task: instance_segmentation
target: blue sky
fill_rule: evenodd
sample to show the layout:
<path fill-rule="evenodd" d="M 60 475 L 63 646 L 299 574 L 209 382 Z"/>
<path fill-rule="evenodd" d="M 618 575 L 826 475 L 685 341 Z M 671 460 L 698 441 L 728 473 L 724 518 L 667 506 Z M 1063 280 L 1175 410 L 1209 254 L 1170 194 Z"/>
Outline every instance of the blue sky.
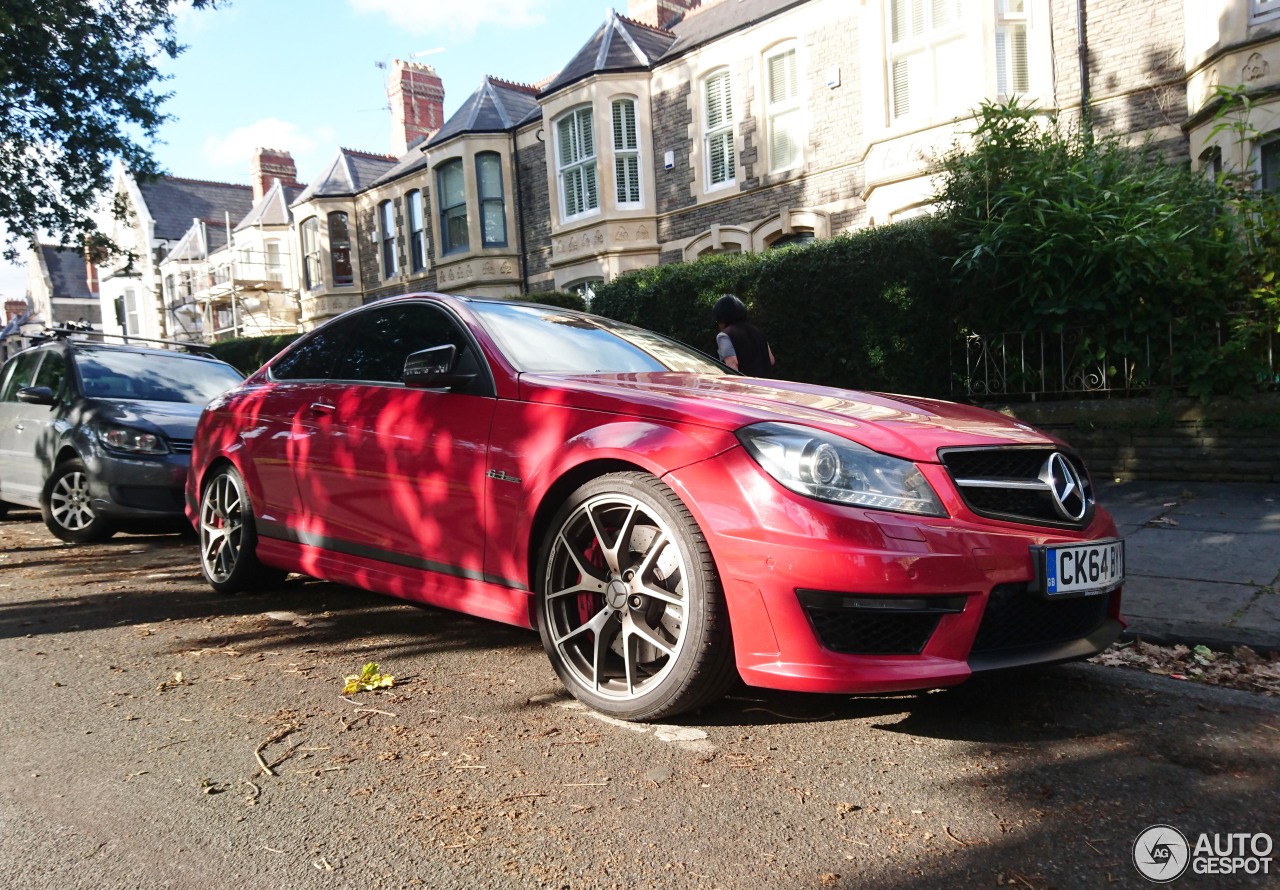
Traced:
<path fill-rule="evenodd" d="M 177 36 L 188 48 L 177 60 L 161 66 L 172 77 L 165 86 L 173 94 L 164 108 L 174 118 L 163 127 L 155 151 L 164 169 L 175 176 L 248 184 L 251 153 L 256 145 L 291 150 L 302 182 L 320 174 L 339 146 L 381 153 L 392 150 L 385 67 L 396 57 L 431 64 L 444 81 L 446 115 L 450 114 L 478 87 L 485 73 L 522 83 L 542 80 L 561 67 L 605 19 L 608 0 L 237 0 L 224 3 L 217 10 L 180 10 Z M 0 265 L 0 295 L 19 298 L 25 291 L 25 270 Z M 625 12 L 625 0 L 617 0 L 618 11 Z"/>

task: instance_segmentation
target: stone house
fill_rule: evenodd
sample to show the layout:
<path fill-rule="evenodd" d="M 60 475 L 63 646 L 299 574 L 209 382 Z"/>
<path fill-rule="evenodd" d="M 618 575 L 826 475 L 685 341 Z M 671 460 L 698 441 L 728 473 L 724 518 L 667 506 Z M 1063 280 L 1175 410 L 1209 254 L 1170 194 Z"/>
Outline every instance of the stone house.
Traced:
<path fill-rule="evenodd" d="M 444 86 L 431 66 L 397 61 L 389 76 L 394 155 L 340 149 L 328 167 L 303 188 L 285 151 L 259 150 L 252 188 L 169 178 L 143 185 L 118 170 L 116 191 L 129 201 L 135 225 L 108 231 L 134 247 L 135 263 L 97 268 L 105 328 L 122 318 L 131 332 L 204 337 L 313 326 L 347 308 L 395 294 L 429 289 L 510 297 L 590 288 L 628 270 L 726 252 L 759 251 L 930 213 L 933 161 L 966 138 L 974 110 L 982 101 L 1008 99 L 1159 147 L 1167 158 L 1213 172 L 1251 170 L 1261 188 L 1280 188 L 1280 0 L 637 0 L 630 0 L 627 16 L 611 11 L 559 71 L 542 84 L 524 85 L 489 75 L 447 120 L 443 112 Z M 1247 89 L 1254 104 L 1234 133 L 1219 127 L 1220 87 Z M 182 277 L 203 263 L 202 279 Z"/>

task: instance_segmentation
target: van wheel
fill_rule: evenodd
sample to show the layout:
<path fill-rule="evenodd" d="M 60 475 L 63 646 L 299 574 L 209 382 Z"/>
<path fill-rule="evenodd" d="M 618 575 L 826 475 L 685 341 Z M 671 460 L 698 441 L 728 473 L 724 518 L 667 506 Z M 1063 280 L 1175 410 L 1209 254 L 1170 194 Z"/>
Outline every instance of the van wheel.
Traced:
<path fill-rule="evenodd" d="M 113 523 L 94 510 L 89 490 L 87 468 L 80 459 L 72 459 L 58 465 L 44 486 L 41 499 L 42 516 L 48 529 L 61 540 L 78 544 L 104 541 L 112 536 L 117 530 Z"/>

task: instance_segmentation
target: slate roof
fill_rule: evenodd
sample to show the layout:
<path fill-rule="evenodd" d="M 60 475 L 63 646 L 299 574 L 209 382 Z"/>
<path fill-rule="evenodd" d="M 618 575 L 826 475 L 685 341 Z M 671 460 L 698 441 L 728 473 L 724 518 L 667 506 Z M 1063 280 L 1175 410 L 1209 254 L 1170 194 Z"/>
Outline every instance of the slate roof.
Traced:
<path fill-rule="evenodd" d="M 289 224 L 291 219 L 290 206 L 303 192 L 303 188 L 284 186 L 279 179 L 273 179 L 271 187 L 267 191 L 253 206 L 247 215 L 233 228 L 235 232 L 255 226 L 284 226 Z"/>
<path fill-rule="evenodd" d="M 429 140 L 428 145 L 436 145 L 463 133 L 504 132 L 540 116 L 541 112 L 536 99 L 537 89 L 531 86 L 509 82 L 486 75 L 482 84 L 445 123 L 443 127 Z"/>
<path fill-rule="evenodd" d="M 221 221 L 229 214 L 233 223 L 243 218 L 253 206 L 253 192 L 250 186 L 185 179 L 168 176 L 163 176 L 150 180 L 139 180 L 138 185 L 149 212 L 155 222 L 155 238 L 167 240 L 180 239 L 190 227 L 193 218 Z"/>
<path fill-rule="evenodd" d="M 420 142 L 409 148 L 405 154 L 386 172 L 377 178 L 371 185 L 375 187 L 388 183 L 428 166 L 429 159 L 423 150 L 425 143 Z"/>
<path fill-rule="evenodd" d="M 676 40 L 676 35 L 627 18 L 612 10 L 608 18 L 571 60 L 539 95 L 546 96 L 595 74 L 636 70 L 648 70 L 665 54 Z"/>
<path fill-rule="evenodd" d="M 684 14 L 676 23 L 667 26 L 677 39 L 668 48 L 660 60 L 664 62 L 674 59 L 695 48 L 743 28 L 805 3 L 810 0 L 712 0 Z"/>
<path fill-rule="evenodd" d="M 86 273 L 85 256 L 80 251 L 53 245 L 40 245 L 39 249 L 51 282 L 51 296 L 56 299 L 95 299 L 96 295 L 89 290 Z"/>
<path fill-rule="evenodd" d="M 315 198 L 330 197 L 349 197 L 370 187 L 373 183 L 397 164 L 397 159 L 391 156 L 374 154 L 341 148 L 329 166 L 322 175 L 314 180 L 290 203 L 291 207 Z"/>

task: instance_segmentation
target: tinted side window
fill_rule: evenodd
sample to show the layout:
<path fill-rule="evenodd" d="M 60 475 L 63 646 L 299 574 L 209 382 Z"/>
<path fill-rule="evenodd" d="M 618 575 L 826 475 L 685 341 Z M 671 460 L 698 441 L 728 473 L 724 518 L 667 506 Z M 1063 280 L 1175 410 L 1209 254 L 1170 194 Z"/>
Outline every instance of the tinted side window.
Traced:
<path fill-rule="evenodd" d="M 347 363 L 342 372 L 343 379 L 373 382 L 401 382 L 406 356 L 421 350 L 448 344 L 457 346 L 462 365 L 474 363 L 474 350 L 458 323 L 442 310 L 432 305 L 408 303 L 362 312 L 361 325 L 349 347 Z"/>
<path fill-rule="evenodd" d="M 33 386 L 47 386 L 56 396 L 60 393 L 67 374 L 67 364 L 65 356 L 59 352 L 51 350 L 46 352 L 44 359 L 35 378 Z"/>
<path fill-rule="evenodd" d="M 303 380 L 308 379 L 319 380 L 332 379 L 343 358 L 343 349 L 361 316 L 357 316 L 331 322 L 300 341 L 285 355 L 272 365 L 271 374 L 274 379 Z"/>
<path fill-rule="evenodd" d="M 18 390 L 33 384 L 37 364 L 42 354 L 41 352 L 28 352 L 15 358 L 10 365 L 0 393 L 0 401 L 17 401 L 16 394 Z"/>

